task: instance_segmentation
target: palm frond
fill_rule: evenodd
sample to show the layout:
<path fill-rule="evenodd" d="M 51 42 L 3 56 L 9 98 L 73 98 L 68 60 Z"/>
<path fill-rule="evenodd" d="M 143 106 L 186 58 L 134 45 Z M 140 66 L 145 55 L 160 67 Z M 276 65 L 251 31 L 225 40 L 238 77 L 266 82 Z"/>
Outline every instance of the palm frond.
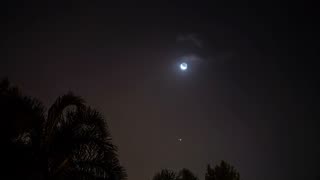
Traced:
<path fill-rule="evenodd" d="M 42 123 L 44 122 L 44 115 L 45 109 L 41 102 L 34 98 L 26 96 L 20 94 L 15 91 L 11 92 L 11 86 L 9 89 L 6 93 L 0 93 L 0 110 L 2 117 L 3 121 L 2 122 L 2 126 L 7 128 L 8 131 L 11 131 L 12 136 L 18 136 L 28 131 L 28 133 L 32 129 L 31 135 L 40 131 Z M 15 137 L 10 137 L 13 138 Z"/>
<path fill-rule="evenodd" d="M 6 153 L 14 150 L 14 154 L 3 161 L 9 163 L 8 167 L 16 167 L 16 164 L 21 164 L 19 171 L 24 172 L 25 178 L 42 177 L 52 179 L 67 180 L 123 180 L 127 178 L 125 170 L 120 164 L 117 152 L 117 148 L 112 142 L 112 138 L 107 123 L 103 117 L 102 114 L 92 108 L 85 106 L 82 98 L 69 93 L 63 96 L 59 97 L 49 109 L 47 115 L 43 105 L 36 99 L 22 95 L 16 87 L 12 87 L 8 80 L 0 81 L 0 111 L 4 122 L 0 133 L 6 134 L 0 138 L 11 139 L 10 146 L 7 146 Z M 21 168 L 27 164 L 31 164 L 33 166 Z"/>
<path fill-rule="evenodd" d="M 50 140 L 50 135 L 51 135 L 53 130 L 57 125 L 62 118 L 61 118 L 66 107 L 67 108 L 69 106 L 74 106 L 78 109 L 84 108 L 84 101 L 81 97 L 77 96 L 70 92 L 68 94 L 58 97 L 54 104 L 52 105 L 48 111 L 48 115 L 46 125 L 46 129 L 45 127 L 46 133 L 46 138 L 49 138 Z"/>

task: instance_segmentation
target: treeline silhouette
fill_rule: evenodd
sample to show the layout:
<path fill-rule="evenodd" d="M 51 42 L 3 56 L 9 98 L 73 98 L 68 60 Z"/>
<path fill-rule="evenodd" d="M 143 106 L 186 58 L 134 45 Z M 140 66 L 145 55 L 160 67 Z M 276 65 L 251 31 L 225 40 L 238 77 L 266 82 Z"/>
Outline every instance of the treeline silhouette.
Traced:
<path fill-rule="evenodd" d="M 13 180 L 17 179 L 34 180 L 123 180 L 127 179 L 127 174 L 124 168 L 120 164 L 118 157 L 117 148 L 113 143 L 107 124 L 101 113 L 87 105 L 82 98 L 71 93 L 66 94 L 57 98 L 53 104 L 47 109 L 40 101 L 35 98 L 23 95 L 17 87 L 11 85 L 7 78 L 0 82 L 0 110 L 1 124 L 0 128 L 1 148 L 1 168 L 0 179 L 7 179 Z M 204 180 L 239 180 L 239 173 L 230 165 L 223 161 L 212 169 L 209 164 Z M 164 169 L 154 175 L 153 180 L 199 180 L 189 169 L 183 169 L 177 173 L 171 170 Z"/>
<path fill-rule="evenodd" d="M 235 169 L 233 166 L 224 161 L 221 161 L 221 163 L 213 168 L 209 165 L 207 167 L 205 176 L 205 180 L 238 180 L 240 179 L 240 175 Z M 183 168 L 185 169 L 180 170 L 178 173 L 172 170 L 166 169 L 164 169 L 154 175 L 153 180 L 199 180 L 199 178 L 193 173 L 188 169 Z"/>

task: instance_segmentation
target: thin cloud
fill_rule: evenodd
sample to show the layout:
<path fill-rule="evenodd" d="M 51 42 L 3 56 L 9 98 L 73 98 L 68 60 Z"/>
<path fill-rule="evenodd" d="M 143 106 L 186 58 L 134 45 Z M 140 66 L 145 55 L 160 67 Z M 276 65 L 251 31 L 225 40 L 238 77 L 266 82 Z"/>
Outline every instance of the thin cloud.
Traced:
<path fill-rule="evenodd" d="M 199 48 L 203 48 L 203 41 L 199 38 L 197 34 L 193 33 L 189 33 L 191 34 L 179 35 L 178 34 L 176 41 L 178 42 L 182 42 L 191 43 L 197 47 Z"/>

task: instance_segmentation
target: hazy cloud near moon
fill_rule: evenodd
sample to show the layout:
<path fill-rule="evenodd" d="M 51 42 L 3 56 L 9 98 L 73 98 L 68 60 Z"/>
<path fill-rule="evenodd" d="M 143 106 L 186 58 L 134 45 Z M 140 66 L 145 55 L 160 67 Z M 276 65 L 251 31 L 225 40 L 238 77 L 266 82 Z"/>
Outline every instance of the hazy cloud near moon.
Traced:
<path fill-rule="evenodd" d="M 185 55 L 180 57 L 179 60 L 179 61 L 188 62 L 186 63 L 197 62 L 201 62 L 203 59 L 199 56 L 195 54 L 187 54 Z"/>
<path fill-rule="evenodd" d="M 184 50 L 183 51 L 182 55 L 179 57 L 179 61 L 185 61 L 189 63 L 202 62 L 206 61 L 207 62 L 224 62 L 230 59 L 234 56 L 234 52 L 233 52 L 229 50 L 223 50 L 225 51 L 218 50 L 205 43 L 204 39 L 201 39 L 199 34 L 195 33 L 189 33 L 185 34 L 181 34 L 177 35 L 176 40 L 176 41 L 179 45 L 178 47 Z"/>
<path fill-rule="evenodd" d="M 184 49 L 184 52 L 178 59 L 179 62 L 194 63 L 203 61 L 203 57 L 201 57 L 203 53 L 201 53 L 201 52 L 204 47 L 203 41 L 200 39 L 198 34 L 194 33 L 189 33 L 185 34 L 180 34 L 176 37 L 176 41 L 179 45 L 179 48 Z"/>
<path fill-rule="evenodd" d="M 199 37 L 197 34 L 193 33 L 189 33 L 189 34 L 182 35 L 178 35 L 176 39 L 177 42 L 182 42 L 191 43 L 197 47 L 198 48 L 203 48 L 203 42 Z"/>

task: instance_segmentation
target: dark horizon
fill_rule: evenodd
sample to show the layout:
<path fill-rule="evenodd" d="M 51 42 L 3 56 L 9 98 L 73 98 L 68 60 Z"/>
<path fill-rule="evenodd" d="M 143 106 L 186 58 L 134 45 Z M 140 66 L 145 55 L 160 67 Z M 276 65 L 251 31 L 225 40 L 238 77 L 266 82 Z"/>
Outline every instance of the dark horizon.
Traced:
<path fill-rule="evenodd" d="M 118 146 L 120 162 L 127 170 L 129 180 L 151 179 L 155 172 L 163 168 L 178 170 L 186 167 L 203 179 L 207 163 L 215 164 L 221 160 L 226 160 L 236 167 L 243 179 L 253 180 L 282 179 L 315 179 L 318 175 L 320 156 L 319 134 L 318 95 L 319 73 L 317 62 L 319 60 L 317 16 L 317 9 L 310 4 L 291 5 L 284 3 L 263 3 L 251 4 L 243 2 L 224 3 L 189 3 L 153 4 L 135 4 L 111 5 L 106 2 L 92 3 L 79 2 L 67 3 L 21 3 L 8 1 L 6 5 L 1 7 L 2 15 L 0 78 L 7 77 L 27 94 L 39 98 L 49 107 L 57 97 L 69 91 L 81 96 L 92 106 L 98 109 L 106 117 L 114 142 Z M 188 69 L 184 73 L 180 70 L 178 64 L 184 61 L 188 61 Z"/>

